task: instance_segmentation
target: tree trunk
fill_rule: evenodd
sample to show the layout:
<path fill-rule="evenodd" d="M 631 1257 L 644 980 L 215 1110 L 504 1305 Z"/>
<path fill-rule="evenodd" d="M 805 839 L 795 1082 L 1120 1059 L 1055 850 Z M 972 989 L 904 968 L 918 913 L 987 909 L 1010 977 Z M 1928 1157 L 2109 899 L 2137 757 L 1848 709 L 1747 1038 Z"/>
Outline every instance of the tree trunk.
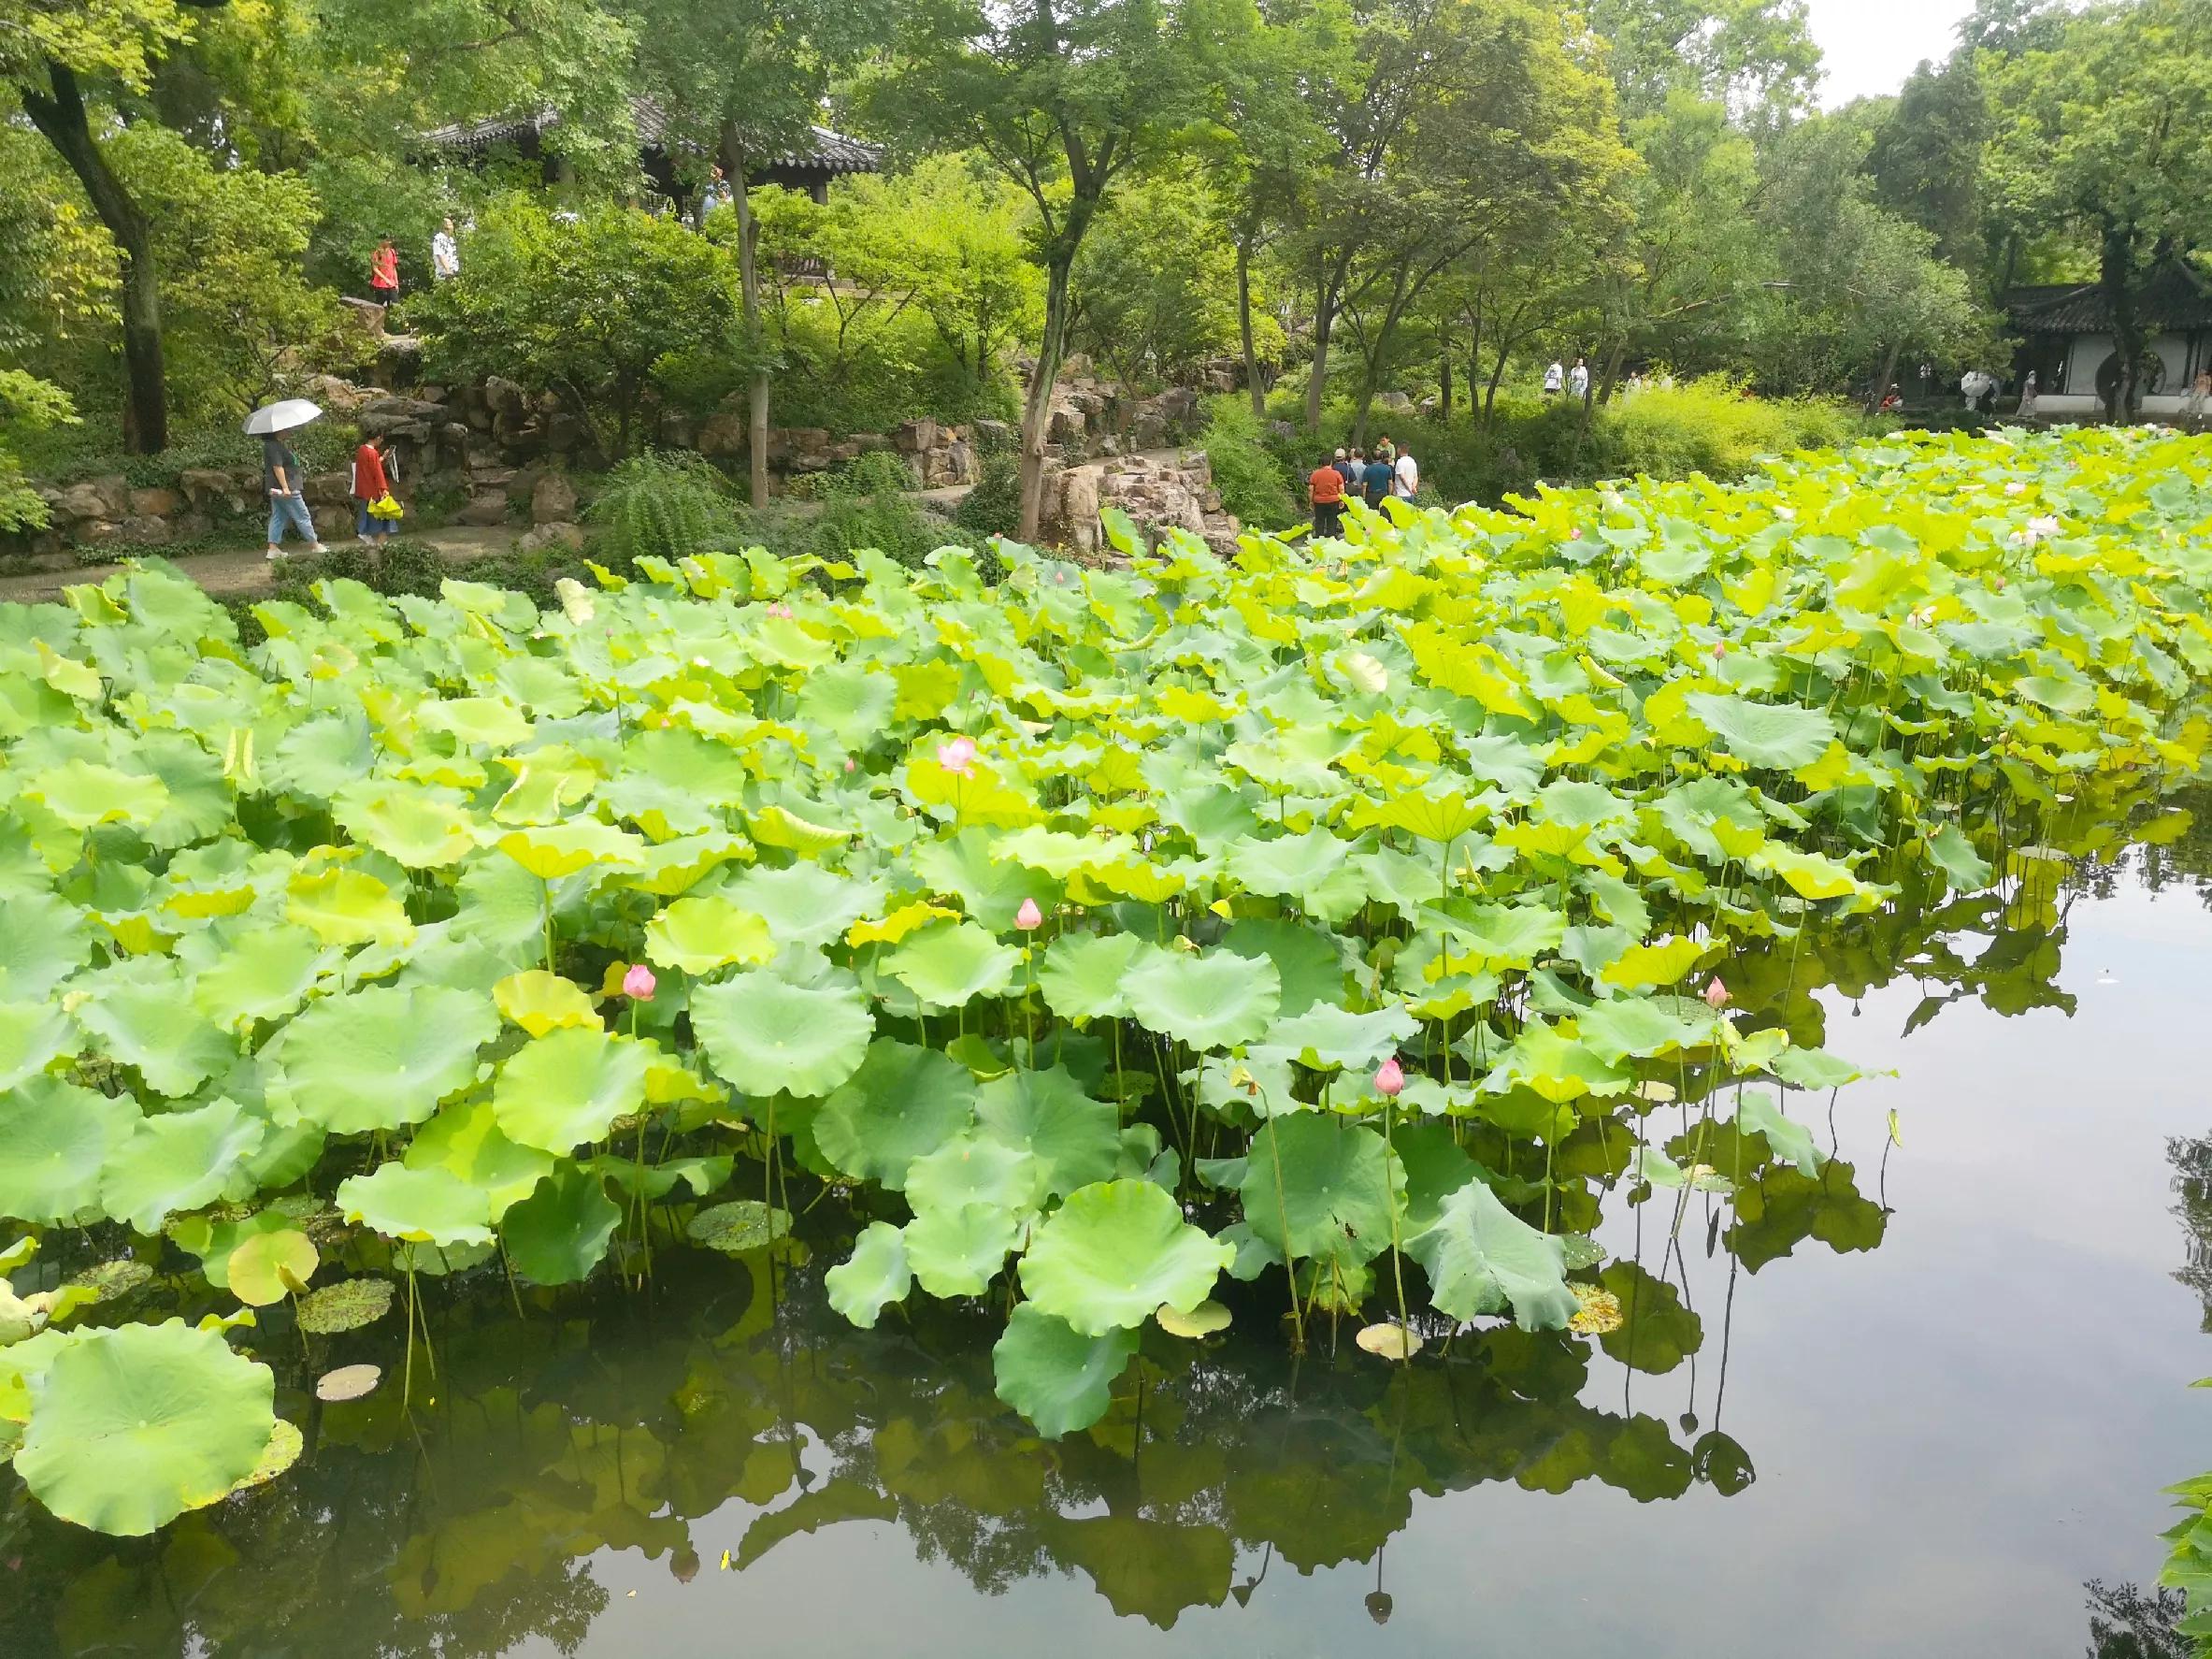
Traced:
<path fill-rule="evenodd" d="M 50 97 L 24 90 L 21 96 L 26 114 L 77 177 L 97 216 L 118 244 L 123 354 L 127 384 L 123 421 L 125 446 L 135 454 L 157 454 L 167 446 L 165 379 L 157 273 L 147 219 L 109 167 L 90 131 L 86 111 L 74 73 L 63 65 L 49 62 Z"/>
<path fill-rule="evenodd" d="M 1440 381 L 1439 399 L 1441 419 L 1448 425 L 1452 411 L 1453 396 L 1451 342 L 1447 332 L 1440 328 L 1439 342 L 1439 360 Z"/>
<path fill-rule="evenodd" d="M 1598 394 L 1598 400 L 1601 405 L 1609 404 L 1618 386 L 1620 369 L 1625 354 L 1625 336 L 1616 339 L 1607 356 Z"/>
<path fill-rule="evenodd" d="M 1316 285 L 1316 307 L 1314 324 L 1313 354 L 1305 404 L 1305 428 L 1310 433 L 1317 433 L 1320 428 L 1327 373 L 1327 359 L 1335 313 L 1336 285 L 1329 278 L 1325 265 L 1319 274 Z"/>
<path fill-rule="evenodd" d="M 731 185 L 738 224 L 742 324 L 748 355 L 753 365 L 748 402 L 749 491 L 754 506 L 765 505 L 769 494 L 768 458 L 770 379 L 766 360 L 757 256 L 757 224 L 751 210 L 743 151 L 734 123 L 725 123 L 720 148 L 725 176 Z"/>
<path fill-rule="evenodd" d="M 1265 420 L 1266 401 L 1256 352 L 1251 303 L 1249 238 L 1240 238 L 1237 246 L 1237 296 L 1241 346 L 1246 385 L 1255 417 Z"/>
<path fill-rule="evenodd" d="M 1053 389 L 1064 353 L 1070 308 L 1070 275 L 1074 254 L 1073 246 L 1055 247 L 1048 256 L 1045 313 L 1039 353 L 1027 392 L 1022 418 L 1019 465 L 1020 510 L 1019 540 L 1033 545 L 1039 541 L 1041 524 L 1044 446 L 1049 422 Z"/>
<path fill-rule="evenodd" d="M 1889 346 L 1865 404 L 1863 412 L 1870 416 L 1879 412 L 1880 405 L 1893 376 L 1896 363 L 1902 349 L 1902 341 L 1892 341 Z"/>
<path fill-rule="evenodd" d="M 2115 421 L 2132 420 L 2136 409 L 2138 373 L 2144 353 L 2144 332 L 2138 311 L 2133 276 L 2133 237 L 2125 229 L 2107 226 L 2101 239 L 2100 283 L 2112 316 L 2118 368 L 2106 416 Z"/>
<path fill-rule="evenodd" d="M 1506 370 L 1511 344 L 1510 339 L 1501 338 L 1498 343 L 1495 366 L 1486 387 L 1484 412 L 1486 425 L 1494 420 L 1495 401 L 1501 388 L 1503 375 Z"/>

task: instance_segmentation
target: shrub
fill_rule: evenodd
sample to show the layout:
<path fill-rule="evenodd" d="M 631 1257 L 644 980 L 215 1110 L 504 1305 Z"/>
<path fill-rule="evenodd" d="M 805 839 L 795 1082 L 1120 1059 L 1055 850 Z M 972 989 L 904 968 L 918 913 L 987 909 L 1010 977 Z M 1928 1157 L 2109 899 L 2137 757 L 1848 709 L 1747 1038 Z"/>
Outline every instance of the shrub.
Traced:
<path fill-rule="evenodd" d="M 1242 397 L 1228 395 L 1212 399 L 1207 406 L 1207 425 L 1203 435 L 1214 483 L 1224 508 L 1249 527 L 1263 530 L 1282 529 L 1301 521 L 1300 496 L 1293 491 L 1290 479 L 1303 475 L 1304 469 L 1290 467 L 1266 445 L 1259 424 Z"/>
<path fill-rule="evenodd" d="M 673 560 L 734 542 L 739 533 L 738 506 L 726 479 L 701 456 L 651 451 L 613 468 L 586 515 L 596 544 L 612 560 L 627 563 L 645 555 Z"/>
<path fill-rule="evenodd" d="M 952 516 L 954 524 L 978 537 L 1016 534 L 1020 524 L 1019 462 L 1013 454 L 999 451 L 983 453 L 978 482 L 956 506 Z"/>

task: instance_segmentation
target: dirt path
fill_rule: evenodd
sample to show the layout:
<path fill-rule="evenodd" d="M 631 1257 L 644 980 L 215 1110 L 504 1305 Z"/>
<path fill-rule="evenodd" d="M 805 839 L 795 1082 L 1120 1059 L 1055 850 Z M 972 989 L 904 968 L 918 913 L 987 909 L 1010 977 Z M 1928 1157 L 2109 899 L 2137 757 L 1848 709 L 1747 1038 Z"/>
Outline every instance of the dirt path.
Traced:
<path fill-rule="evenodd" d="M 218 551 L 176 558 L 177 568 L 198 583 L 207 593 L 222 599 L 269 592 L 272 568 L 265 556 L 265 544 L 255 541 L 234 551 Z M 122 569 L 118 562 L 66 567 L 46 571 L 0 576 L 0 600 L 28 603 L 58 599 L 65 586 L 100 583 Z M 407 534 L 403 539 L 413 545 L 430 547 L 449 562 L 461 563 L 511 547 L 519 532 L 506 526 L 484 528 L 460 527 Z M 351 538 L 330 542 L 333 547 L 351 544 Z"/>

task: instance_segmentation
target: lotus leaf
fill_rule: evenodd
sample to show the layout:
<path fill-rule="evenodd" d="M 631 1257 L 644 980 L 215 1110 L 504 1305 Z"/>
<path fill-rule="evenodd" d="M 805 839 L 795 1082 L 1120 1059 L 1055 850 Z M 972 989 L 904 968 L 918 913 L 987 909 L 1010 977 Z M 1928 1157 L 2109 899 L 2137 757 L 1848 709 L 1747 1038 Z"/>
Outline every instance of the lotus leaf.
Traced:
<path fill-rule="evenodd" d="M 1233 1047 L 1257 1040 L 1276 1016 L 1281 1001 L 1281 979 L 1271 959 L 1225 951 L 1192 958 L 1166 952 L 1154 955 L 1130 970 L 1126 980 L 1130 1013 L 1141 1024 L 1200 1050 Z"/>
<path fill-rule="evenodd" d="M 900 1228 L 881 1220 L 869 1223 L 857 1239 L 851 1258 L 827 1271 L 825 1281 L 830 1306 L 852 1323 L 865 1329 L 873 1328 L 884 1306 L 903 1300 L 912 1289 L 912 1276 L 907 1261 L 905 1234 Z"/>
<path fill-rule="evenodd" d="M 1049 1196 L 1063 1197 L 1076 1189 L 1114 1176 L 1119 1151 L 1119 1116 L 1112 1104 L 1089 1097 L 1070 1072 L 1057 1066 L 1041 1071 L 1020 1069 L 981 1086 L 975 1113 L 982 1132 L 1007 1148 L 1033 1159 L 1038 1182 Z"/>
<path fill-rule="evenodd" d="M 1021 1262 L 1021 1284 L 1031 1304 L 1088 1337 L 1141 1324 L 1163 1305 L 1186 1313 L 1207 1298 L 1218 1275 L 1234 1259 L 1234 1249 L 1185 1221 L 1173 1196 L 1147 1181 L 1124 1179 L 1084 1187 L 1071 1194 L 1038 1231 Z"/>
<path fill-rule="evenodd" d="M 904 1230 L 905 1260 L 915 1279 L 933 1297 L 983 1295 L 1022 1237 L 1022 1226 L 1015 1214 L 984 1202 L 922 1209 Z"/>
<path fill-rule="evenodd" d="M 566 1154 L 581 1144 L 603 1141 L 616 1119 L 636 1111 L 643 1104 L 645 1077 L 651 1056 L 647 1045 L 594 1029 L 566 1027 L 532 1040 L 503 1062 L 494 1088 L 493 1109 L 499 1131 L 517 1145 L 557 1154 Z"/>
<path fill-rule="evenodd" d="M 681 897 L 655 916 L 646 929 L 647 952 L 654 962 L 700 975 L 729 964 L 758 965 L 771 960 L 778 951 L 766 920 L 722 896 Z"/>
<path fill-rule="evenodd" d="M 1033 1208 L 1041 1197 L 1045 1173 L 1028 1151 L 1010 1147 L 999 1139 L 970 1131 L 915 1159 L 907 1170 L 904 1190 L 917 1214 L 979 1204 L 1014 1216 Z"/>
<path fill-rule="evenodd" d="M 1080 1019 L 1120 1017 L 1130 1013 L 1126 981 L 1135 961 L 1150 948 L 1141 938 L 1122 933 L 1105 935 L 1072 933 L 1056 937 L 1046 949 L 1039 973 L 1039 986 L 1045 1003 L 1063 1017 Z"/>
<path fill-rule="evenodd" d="M 1087 1428 L 1103 1417 L 1111 1405 L 1113 1386 L 1138 1349 L 1138 1332 L 1113 1326 L 1095 1335 L 1086 1335 L 1031 1303 L 1018 1305 L 992 1352 L 998 1395 L 1024 1415 L 1044 1438 L 1053 1439 Z"/>
<path fill-rule="evenodd" d="M 1476 1178 L 1444 1199 L 1435 1224 L 1405 1243 L 1408 1251 L 1428 1270 L 1435 1307 L 1458 1320 L 1511 1309 L 1515 1322 L 1525 1330 L 1564 1326 L 1580 1306 L 1564 1280 L 1565 1256 L 1561 1244 L 1512 1214 L 1485 1182 Z"/>
<path fill-rule="evenodd" d="M 1185 1312 L 1164 1305 L 1155 1312 L 1156 1322 L 1170 1334 L 1191 1339 L 1201 1338 L 1227 1329 L 1232 1321 L 1229 1310 L 1217 1302 L 1209 1300 Z"/>
<path fill-rule="evenodd" d="M 302 1293 L 321 1262 L 317 1248 L 305 1233 L 289 1228 L 256 1233 L 243 1241 L 230 1255 L 226 1267 L 229 1288 L 242 1302 L 253 1306 L 269 1306 L 291 1295 Z"/>
<path fill-rule="evenodd" d="M 481 994 L 442 987 L 393 988 L 371 987 L 317 1001 L 281 1031 L 269 1051 L 280 1068 L 270 1084 L 271 1105 L 280 1121 L 304 1121 L 338 1134 L 391 1130 L 428 1118 L 441 1101 L 468 1086 L 477 1076 L 477 1050 L 498 1034 L 498 1016 L 490 1000 Z"/>
<path fill-rule="evenodd" d="M 783 1091 L 807 1096 L 826 1094 L 852 1076 L 869 1051 L 874 1019 L 858 987 L 849 975 L 837 975 L 818 985 L 800 986 L 767 971 L 749 971 L 694 992 L 691 1017 L 699 1041 L 717 1072 L 743 1092 L 760 1097 Z"/>
<path fill-rule="evenodd" d="M 506 1212 L 501 1223 L 501 1238 L 513 1266 L 521 1275 L 540 1285 L 563 1285 L 584 1279 L 598 1263 L 622 1219 L 622 1210 L 607 1198 L 603 1180 L 594 1173 L 569 1166 L 557 1169 L 541 1179 L 531 1195 Z"/>
<path fill-rule="evenodd" d="M 337 1201 L 349 1220 L 361 1223 L 392 1239 L 447 1247 L 492 1242 L 489 1195 L 440 1166 L 414 1170 L 397 1162 L 385 1162 L 369 1175 L 348 1177 L 338 1189 Z"/>
<path fill-rule="evenodd" d="M 0 1094 L 0 1216 L 38 1223 L 66 1222 L 98 1203 L 104 1167 L 131 1138 L 141 1118 L 136 1104 L 127 1097 L 112 1098 L 50 1076 L 35 1076 Z"/>
<path fill-rule="evenodd" d="M 572 981 L 538 968 L 503 977 L 491 988 L 494 1003 L 502 1016 L 535 1038 L 563 1027 L 604 1029 L 589 996 Z"/>
<path fill-rule="evenodd" d="M 88 1333 L 55 1354 L 34 1387 L 30 1420 L 14 1463 L 24 1484 L 48 1509 L 79 1525 L 117 1536 L 143 1536 L 185 1511 L 221 1499 L 255 1468 L 274 1435 L 273 1378 L 267 1368 L 234 1355 L 220 1334 L 194 1331 L 173 1320 L 159 1326 L 136 1325 Z"/>
<path fill-rule="evenodd" d="M 1382 1134 L 1361 1126 L 1310 1114 L 1277 1118 L 1256 1138 L 1241 1188 L 1246 1219 L 1256 1234 L 1279 1252 L 1348 1268 L 1362 1264 L 1390 1245 L 1392 1206 L 1400 1204 L 1404 1173 L 1388 1155 Z"/>
<path fill-rule="evenodd" d="M 943 1054 L 885 1038 L 871 1043 L 858 1070 L 824 1103 L 813 1122 L 813 1139 L 825 1157 L 840 1171 L 857 1179 L 875 1180 L 895 1190 L 904 1189 L 913 1161 L 961 1134 L 973 1120 L 978 1091 L 971 1074 Z"/>
<path fill-rule="evenodd" d="M 365 1397 L 375 1390 L 381 1380 L 382 1371 L 378 1365 L 363 1363 L 340 1367 L 324 1374 L 317 1381 L 315 1391 L 318 1399 L 329 1404 L 340 1404 Z"/>
<path fill-rule="evenodd" d="M 102 1176 L 100 1203 L 107 1213 L 144 1233 L 156 1233 L 169 1214 L 196 1208 L 221 1196 L 239 1165 L 262 1144 L 266 1125 L 225 1097 L 199 1108 L 142 1118 L 133 1127 L 131 1137 L 111 1155 Z"/>
<path fill-rule="evenodd" d="M 262 1454 L 251 1471 L 232 1487 L 233 1493 L 269 1484 L 290 1470 L 297 1462 L 305 1449 L 304 1434 L 295 1424 L 280 1419 L 276 1422 Z"/>
<path fill-rule="evenodd" d="M 1011 987 L 1020 954 L 970 921 L 937 921 L 908 938 L 881 958 L 882 970 L 910 988 L 925 1006 L 940 1009 L 960 1007 L 975 999 L 1000 996 Z"/>

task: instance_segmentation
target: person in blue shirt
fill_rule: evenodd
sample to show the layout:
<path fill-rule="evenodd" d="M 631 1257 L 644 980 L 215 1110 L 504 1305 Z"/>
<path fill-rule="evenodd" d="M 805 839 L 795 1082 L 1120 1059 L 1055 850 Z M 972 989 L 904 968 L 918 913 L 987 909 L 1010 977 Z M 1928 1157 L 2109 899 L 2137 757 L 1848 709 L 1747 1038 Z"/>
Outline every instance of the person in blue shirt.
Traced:
<path fill-rule="evenodd" d="M 1395 474 L 1392 461 L 1386 457 L 1379 445 L 1377 450 L 1362 470 L 1359 483 L 1362 498 L 1370 508 L 1380 511 L 1384 501 L 1390 494 Z"/>

